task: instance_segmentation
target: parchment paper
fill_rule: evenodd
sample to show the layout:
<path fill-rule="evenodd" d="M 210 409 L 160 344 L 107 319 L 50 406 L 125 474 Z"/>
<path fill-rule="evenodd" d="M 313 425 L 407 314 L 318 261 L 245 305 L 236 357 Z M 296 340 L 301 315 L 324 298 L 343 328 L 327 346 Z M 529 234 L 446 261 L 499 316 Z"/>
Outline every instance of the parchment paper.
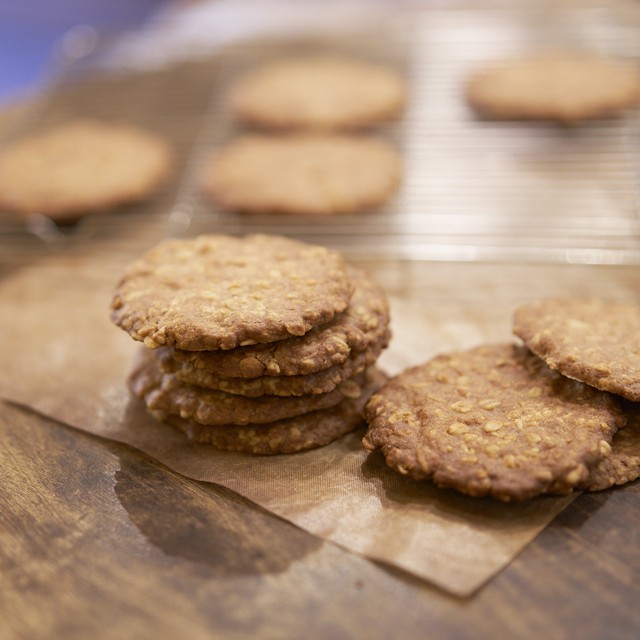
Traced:
<path fill-rule="evenodd" d="M 388 469 L 379 454 L 368 455 L 360 448 L 361 430 L 322 449 L 290 456 L 258 457 L 220 452 L 207 446 L 188 444 L 180 433 L 153 420 L 128 392 L 123 383 L 138 344 L 109 322 L 108 309 L 112 289 L 122 269 L 122 262 L 96 257 L 59 260 L 31 267 L 0 282 L 0 355 L 2 367 L 0 394 L 4 399 L 22 404 L 79 429 L 133 445 L 185 476 L 226 486 L 306 530 L 354 552 L 394 565 L 458 595 L 470 594 L 503 568 L 574 498 L 546 497 L 513 505 L 469 498 L 408 479 Z M 449 282 L 449 296 L 444 296 L 446 283 L 435 273 L 432 286 L 421 277 L 422 296 L 391 295 L 395 335 L 385 360 L 390 373 L 427 358 L 436 345 L 443 350 L 496 338 L 509 339 L 510 314 L 499 295 L 484 306 L 485 316 L 467 313 Z M 463 304 L 476 305 L 472 297 Z"/>

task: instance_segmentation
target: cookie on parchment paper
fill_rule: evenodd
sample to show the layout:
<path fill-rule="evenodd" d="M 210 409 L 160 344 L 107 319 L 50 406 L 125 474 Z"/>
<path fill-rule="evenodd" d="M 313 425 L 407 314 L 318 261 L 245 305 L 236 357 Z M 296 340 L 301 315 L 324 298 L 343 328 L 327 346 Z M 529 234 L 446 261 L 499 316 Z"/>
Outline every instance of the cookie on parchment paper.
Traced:
<path fill-rule="evenodd" d="M 303 336 L 297 336 L 274 342 L 245 346 L 230 350 L 204 351 L 187 351 L 174 349 L 171 353 L 173 359 L 188 363 L 194 368 L 215 372 L 222 378 L 258 378 L 264 376 L 295 376 L 311 374 L 344 363 L 353 351 L 362 352 L 381 342 L 386 348 L 389 338 L 389 305 L 385 294 L 381 287 L 363 271 L 348 267 L 348 273 L 355 290 L 345 311 L 336 315 L 332 321 L 312 329 Z"/>
<path fill-rule="evenodd" d="M 588 119 L 615 116 L 640 101 L 640 72 L 631 65 L 620 60 L 585 54 L 548 53 L 502 61 L 476 73 L 469 81 L 467 87 L 467 100 L 483 116 L 500 119 L 549 120 L 570 123 Z"/>
<path fill-rule="evenodd" d="M 360 373 L 367 367 L 375 363 L 386 343 L 386 339 L 362 351 L 353 351 L 345 362 L 310 374 L 294 376 L 263 376 L 255 378 L 226 378 L 218 376 L 214 371 L 196 367 L 192 363 L 176 360 L 172 355 L 175 351 L 169 348 L 161 348 L 154 351 L 160 370 L 175 375 L 176 379 L 188 384 L 247 397 L 278 396 L 284 397 L 328 393 L 346 380 Z"/>
<path fill-rule="evenodd" d="M 43 214 L 59 222 L 73 221 L 85 214 L 143 200 L 159 187 L 167 177 L 172 163 L 172 153 L 167 143 L 159 136 L 132 126 L 111 124 L 90 120 L 81 120 L 60 125 L 43 132 L 33 134 L 9 145 L 0 151 L 0 209 L 21 214 Z"/>
<path fill-rule="evenodd" d="M 567 376 L 584 382 L 599 389 L 611 392 L 635 402 L 640 401 L 640 306 L 636 305 L 593 298 L 550 298 L 519 306 L 514 315 L 514 331 L 534 353 L 544 360 L 548 366 Z"/>
<path fill-rule="evenodd" d="M 382 123 L 398 116 L 404 105 L 406 91 L 405 84 L 400 74 L 388 67 L 335 55 L 317 55 L 275 60 L 255 70 L 239 81 L 232 91 L 230 102 L 234 116 L 242 122 L 267 128 L 290 128 L 322 130 L 351 129 L 371 126 Z"/>
<path fill-rule="evenodd" d="M 371 367 L 389 340 L 389 308 L 383 291 L 362 272 L 348 266 L 338 254 L 323 248 L 275 236 L 250 235 L 243 238 L 211 236 L 162 243 L 127 268 L 112 301 L 112 320 L 144 344 L 127 383 L 132 393 L 142 399 L 151 414 L 185 432 L 192 441 L 209 443 L 219 448 L 261 454 L 290 453 L 325 444 L 356 428 L 361 422 L 361 410 L 370 394 L 382 384 L 382 375 Z M 226 378 L 219 373 L 239 369 L 241 376 Z M 179 379 L 177 373 L 187 371 L 187 381 Z M 287 375 L 292 371 L 308 371 L 307 375 Z"/>
<path fill-rule="evenodd" d="M 348 306 L 353 290 L 345 261 L 339 254 L 320 246 L 307 244 L 283 237 L 256 234 L 238 238 L 220 235 L 201 236 L 187 240 L 170 240 L 159 244 L 129 266 L 118 284 L 112 303 L 111 319 L 135 339 L 152 348 L 165 345 L 187 350 L 229 349 L 243 345 L 274 341 L 304 334 L 314 327 L 330 321 Z"/>
<path fill-rule="evenodd" d="M 267 396 L 252 398 L 199 387 L 181 382 L 174 375 L 161 372 L 150 349 L 143 348 L 129 378 L 129 387 L 134 394 L 144 400 L 148 410 L 161 411 L 208 425 L 232 425 L 263 424 L 334 406 L 347 397 L 357 398 L 361 395 L 365 377 L 364 373 L 342 382 L 333 390 L 327 393 L 285 397 Z"/>
<path fill-rule="evenodd" d="M 369 427 L 363 442 L 367 450 L 380 449 L 391 467 L 418 480 L 430 479 L 440 487 L 449 487 L 473 496 L 489 495 L 505 501 L 526 499 L 542 493 L 567 493 L 587 479 L 591 468 L 611 452 L 610 442 L 616 430 L 624 424 L 624 417 L 614 397 L 552 371 L 525 347 L 505 344 L 478 347 L 467 351 L 441 355 L 420 366 L 409 369 L 390 381 L 367 404 L 365 414 Z"/>
<path fill-rule="evenodd" d="M 366 379 L 359 397 L 346 397 L 338 404 L 333 407 L 314 411 L 290 418 L 259 425 L 208 426 L 170 414 L 162 412 L 152 412 L 156 418 L 184 432 L 190 441 L 211 445 L 222 450 L 264 455 L 289 454 L 326 445 L 363 425 L 362 409 L 368 399 L 386 380 L 386 376 L 381 372 L 373 368 L 367 371 Z"/>
<path fill-rule="evenodd" d="M 623 408 L 627 417 L 626 426 L 616 432 L 611 443 L 612 453 L 592 468 L 586 481 L 582 488 L 591 491 L 600 491 L 616 485 L 622 485 L 640 478 L 640 404 L 624 403 Z"/>
<path fill-rule="evenodd" d="M 202 190 L 222 209 L 250 213 L 273 213 L 324 216 L 353 213 L 383 205 L 398 188 L 401 176 L 401 162 L 399 153 L 387 143 L 379 139 L 349 135 L 326 135 L 304 134 L 281 136 L 248 134 L 238 138 L 211 156 L 205 163 L 201 179 Z"/>

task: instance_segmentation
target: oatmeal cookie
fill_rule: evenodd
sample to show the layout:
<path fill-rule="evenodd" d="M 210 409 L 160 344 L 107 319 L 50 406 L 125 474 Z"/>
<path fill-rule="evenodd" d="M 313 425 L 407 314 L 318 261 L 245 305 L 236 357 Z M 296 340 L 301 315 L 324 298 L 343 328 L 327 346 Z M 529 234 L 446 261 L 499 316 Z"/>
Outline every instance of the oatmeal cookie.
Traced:
<path fill-rule="evenodd" d="M 363 444 L 367 450 L 380 449 L 391 467 L 418 480 L 431 479 L 440 487 L 450 487 L 473 496 L 489 495 L 505 501 L 526 499 L 542 493 L 567 493 L 587 479 L 590 469 L 611 451 L 610 442 L 616 430 L 624 424 L 624 417 L 614 397 L 552 371 L 525 347 L 505 344 L 478 347 L 464 352 L 440 355 L 423 365 L 409 369 L 389 382 L 367 404 L 364 415 L 370 425 Z"/>
<path fill-rule="evenodd" d="M 386 142 L 375 138 L 340 135 L 326 135 L 304 134 L 284 136 L 253 135 L 245 134 L 227 145 L 206 161 L 201 178 L 203 191 L 221 208 L 239 212 L 268 214 L 273 213 L 324 216 L 352 213 L 373 208 L 383 204 L 395 191 L 400 183 L 401 163 L 399 153 Z"/>
<path fill-rule="evenodd" d="M 514 331 L 534 353 L 544 360 L 548 366 L 564 375 L 584 382 L 599 389 L 614 393 L 636 402 L 640 400 L 640 306 L 634 304 L 606 301 L 601 299 L 561 298 L 550 298 L 519 306 L 514 315 Z"/>
<path fill-rule="evenodd" d="M 23 138 L 0 151 L 0 209 L 25 214 L 43 214 L 59 222 L 72 221 L 85 214 L 143 200 L 161 185 L 169 173 L 172 162 L 172 153 L 167 143 L 158 136 L 131 126 L 102 123 L 98 121 L 84 120 L 69 123 Z"/>
<path fill-rule="evenodd" d="M 194 239 L 165 241 L 149 251 L 127 268 L 117 287 L 111 306 L 113 322 L 150 348 L 166 345 L 188 350 L 214 350 L 279 340 L 293 336 L 301 336 L 314 327 L 328 322 L 348 306 L 353 290 L 345 262 L 340 255 L 323 247 L 307 244 L 282 237 L 255 234 L 239 238 L 220 235 L 201 236 Z"/>
<path fill-rule="evenodd" d="M 640 405 L 627 403 L 624 409 L 627 416 L 627 425 L 616 432 L 611 443 L 612 451 L 610 455 L 598 463 L 590 472 L 586 482 L 582 488 L 592 491 L 600 491 L 616 485 L 622 485 L 633 481 L 640 477 Z"/>
<path fill-rule="evenodd" d="M 384 382 L 387 378 L 379 371 L 373 369 L 368 371 L 361 395 L 357 398 L 346 398 L 334 407 L 318 410 L 295 417 L 261 425 L 229 426 L 208 426 L 170 414 L 154 412 L 156 418 L 186 433 L 189 440 L 199 443 L 206 443 L 223 450 L 264 455 L 287 454 L 324 446 L 363 425 L 362 409 L 366 401 Z"/>
<path fill-rule="evenodd" d="M 189 363 L 191 367 L 211 371 L 224 378 L 256 378 L 264 376 L 295 376 L 311 374 L 344 363 L 353 351 L 364 351 L 379 343 L 386 347 L 389 339 L 389 306 L 384 292 L 378 284 L 363 271 L 348 267 L 348 276 L 354 287 L 354 292 L 347 308 L 330 322 L 312 329 L 303 336 L 293 337 L 275 342 L 246 346 L 226 351 L 186 351 L 175 348 L 172 352 L 173 359 Z"/>
<path fill-rule="evenodd" d="M 203 388 L 181 382 L 174 375 L 161 372 L 149 349 L 143 349 L 129 378 L 129 387 L 133 394 L 143 399 L 149 410 L 161 411 L 208 425 L 229 425 L 264 424 L 318 410 L 335 406 L 345 398 L 359 398 L 362 393 L 363 382 L 366 377 L 364 373 L 341 383 L 332 391 L 324 394 L 286 397 L 266 396 L 251 398 Z"/>
<path fill-rule="evenodd" d="M 190 362 L 180 362 L 172 357 L 173 350 L 166 348 L 157 349 L 154 353 L 162 370 L 174 374 L 177 379 L 185 383 L 247 397 L 258 397 L 267 395 L 284 397 L 326 393 L 333 390 L 342 382 L 361 372 L 367 367 L 375 363 L 384 345 L 382 341 L 362 351 L 352 351 L 345 362 L 311 374 L 295 376 L 264 376 L 256 378 L 224 378 L 209 370 L 192 366 Z"/>
<path fill-rule="evenodd" d="M 499 119 L 537 119 L 552 120 L 570 123 L 588 119 L 619 115 L 623 110 L 636 104 L 640 99 L 640 75 L 635 67 L 618 60 L 580 54 L 544 54 L 519 59 L 507 60 L 478 73 L 470 79 L 467 89 L 468 101 L 480 114 Z"/>
<path fill-rule="evenodd" d="M 254 71 L 241 80 L 233 90 L 230 102 L 233 113 L 242 122 L 269 128 L 299 128 L 321 130 L 350 129 L 370 126 L 390 120 L 399 114 L 405 104 L 405 83 L 398 73 L 387 67 L 333 55 L 317 55 L 273 61 Z"/>

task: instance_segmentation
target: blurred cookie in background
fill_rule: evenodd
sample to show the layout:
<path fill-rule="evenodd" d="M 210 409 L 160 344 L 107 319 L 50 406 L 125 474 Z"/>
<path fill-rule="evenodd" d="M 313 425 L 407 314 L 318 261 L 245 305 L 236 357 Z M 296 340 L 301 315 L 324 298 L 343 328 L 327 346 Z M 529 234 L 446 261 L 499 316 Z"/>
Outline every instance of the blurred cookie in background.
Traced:
<path fill-rule="evenodd" d="M 567 123 L 575 123 L 583 120 L 616 116 L 640 101 L 640 73 L 631 65 L 620 60 L 586 54 L 548 53 L 499 62 L 480 71 L 471 77 L 467 85 L 467 99 L 471 106 L 482 116 L 498 119 L 549 120 Z"/>
<path fill-rule="evenodd" d="M 142 201 L 160 187 L 169 175 L 172 163 L 172 153 L 168 144 L 159 136 L 129 125 L 110 124 L 92 120 L 78 120 L 24 137 L 0 150 L 0 210 L 26 215 L 41 214 L 61 223 L 72 222 L 87 214 Z"/>
<path fill-rule="evenodd" d="M 301 134 L 278 136 L 251 134 L 236 139 L 211 157 L 206 163 L 202 176 L 202 189 L 221 209 L 257 213 L 305 214 L 323 216 L 352 213 L 382 205 L 398 188 L 401 176 L 401 160 L 397 151 L 386 142 L 374 138 L 333 134 Z"/>
<path fill-rule="evenodd" d="M 356 129 L 376 125 L 397 117 L 404 107 L 406 96 L 406 88 L 402 77 L 396 70 L 385 66 L 334 55 L 316 55 L 276 60 L 257 69 L 238 82 L 231 94 L 231 108 L 236 118 L 244 123 L 267 128 L 287 129 L 291 128 L 319 130 Z"/>

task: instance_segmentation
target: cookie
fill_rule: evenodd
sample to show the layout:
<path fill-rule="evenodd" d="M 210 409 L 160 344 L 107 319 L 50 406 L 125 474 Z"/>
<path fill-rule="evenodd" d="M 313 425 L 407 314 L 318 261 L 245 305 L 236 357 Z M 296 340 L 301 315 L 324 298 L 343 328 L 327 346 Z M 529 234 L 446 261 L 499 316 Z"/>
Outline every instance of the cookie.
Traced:
<path fill-rule="evenodd" d="M 379 139 L 342 135 L 299 134 L 290 136 L 244 135 L 229 144 L 206 161 L 201 178 L 203 191 L 212 201 L 225 210 L 253 213 L 273 213 L 327 216 L 357 212 L 381 205 L 394 193 L 400 182 L 401 165 L 399 153 L 388 144 Z"/>
<path fill-rule="evenodd" d="M 640 101 L 640 75 L 634 67 L 621 61 L 583 54 L 546 54 L 505 61 L 478 73 L 470 79 L 467 88 L 467 100 L 481 115 L 501 119 L 531 119 L 554 120 L 568 123 L 587 119 L 614 116 Z"/>
<path fill-rule="evenodd" d="M 391 467 L 418 480 L 431 479 L 438 486 L 449 487 L 473 496 L 489 495 L 505 501 L 526 499 L 542 493 L 566 493 L 585 481 L 591 468 L 611 451 L 610 442 L 616 430 L 624 424 L 624 417 L 614 397 L 552 371 L 525 347 L 506 344 L 479 347 L 463 352 L 439 355 L 425 364 L 403 372 L 372 397 L 364 410 L 369 427 L 363 443 L 367 450 L 380 449 Z"/>
<path fill-rule="evenodd" d="M 232 91 L 230 103 L 236 118 L 245 123 L 271 128 L 299 128 L 319 130 L 351 129 L 379 124 L 397 116 L 404 106 L 406 89 L 402 77 L 393 70 L 387 67 L 333 55 L 319 55 L 277 60 L 263 66 L 242 79 Z"/>
<path fill-rule="evenodd" d="M 285 397 L 327 393 L 331 391 L 344 381 L 363 371 L 367 367 L 374 364 L 386 343 L 386 339 L 363 351 L 353 351 L 344 363 L 310 374 L 298 376 L 264 376 L 256 378 L 223 378 L 206 369 L 195 367 L 189 362 L 181 362 L 173 358 L 173 350 L 166 348 L 158 349 L 154 352 L 161 370 L 173 374 L 180 382 L 248 397 L 258 397 L 266 395 Z"/>
<path fill-rule="evenodd" d="M 640 306 L 596 299 L 551 298 L 524 305 L 517 309 L 514 316 L 514 333 L 519 336 L 530 349 L 546 362 L 548 366 L 569 377 L 579 380 L 597 388 L 617 394 L 633 401 L 640 401 Z"/>
<path fill-rule="evenodd" d="M 348 276 L 354 287 L 354 292 L 347 308 L 330 322 L 312 329 L 302 337 L 294 337 L 276 342 L 241 347 L 227 351 L 194 351 L 172 350 L 172 357 L 177 360 L 190 363 L 193 367 L 211 371 L 224 378 L 257 378 L 263 376 L 294 376 L 311 374 L 344 363 L 353 351 L 363 351 L 382 341 L 385 347 L 388 340 L 389 310 L 387 299 L 382 288 L 362 271 L 349 267 Z"/>
<path fill-rule="evenodd" d="M 118 285 L 111 305 L 113 322 L 148 347 L 171 346 L 187 350 L 231 349 L 238 346 L 279 340 L 293 336 L 301 336 L 314 327 L 330 321 L 348 306 L 353 290 L 343 257 L 323 247 L 307 244 L 282 237 L 256 234 L 240 238 L 221 235 L 200 236 L 194 239 L 165 241 L 152 249 L 128 267 Z"/>
<path fill-rule="evenodd" d="M 326 445 L 364 424 L 362 417 L 362 408 L 367 400 L 386 380 L 385 375 L 376 370 L 369 370 L 361 395 L 357 398 L 346 398 L 334 407 L 315 411 L 291 418 L 262 425 L 230 426 L 207 426 L 169 414 L 154 412 L 156 418 L 186 433 L 187 437 L 193 442 L 210 444 L 219 449 L 230 451 L 264 455 L 289 454 Z"/>
<path fill-rule="evenodd" d="M 252 398 L 202 388 L 180 382 L 174 375 L 161 372 L 149 350 L 144 348 L 129 377 L 129 388 L 137 396 L 143 399 L 149 410 L 166 412 L 207 425 L 217 425 L 232 424 L 239 425 L 267 423 L 334 406 L 346 397 L 357 398 L 361 395 L 364 375 L 345 381 L 332 391 L 324 394 L 285 397 L 267 396 Z"/>
<path fill-rule="evenodd" d="M 143 200 L 161 185 L 167 176 L 172 162 L 170 147 L 160 137 L 133 127 L 84 120 L 62 125 L 41 133 L 37 133 L 11 144 L 0 152 L 0 209 L 25 214 L 42 214 L 61 222 L 74 220 L 85 214 Z"/>
<path fill-rule="evenodd" d="M 616 485 L 621 485 L 635 480 L 640 477 L 640 405 L 634 405 L 625 406 L 625 412 L 627 416 L 627 423 L 625 427 L 616 432 L 611 443 L 612 451 L 610 455 L 598 463 L 591 471 L 583 488 L 592 491 L 600 491 Z"/>

